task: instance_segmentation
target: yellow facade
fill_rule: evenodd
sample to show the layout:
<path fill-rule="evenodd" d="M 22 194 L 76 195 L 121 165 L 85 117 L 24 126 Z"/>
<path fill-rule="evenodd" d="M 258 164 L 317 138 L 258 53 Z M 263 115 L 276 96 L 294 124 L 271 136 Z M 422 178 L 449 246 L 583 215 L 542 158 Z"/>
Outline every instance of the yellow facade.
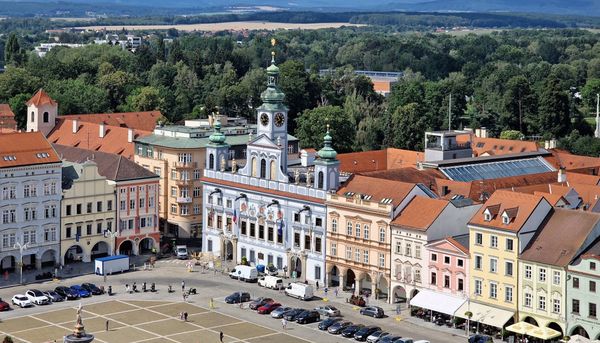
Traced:
<path fill-rule="evenodd" d="M 202 207 L 202 187 L 200 180 L 205 162 L 205 149 L 163 148 L 165 147 L 153 146 L 153 152 L 144 156 L 136 153 L 133 161 L 160 176 L 159 187 L 159 217 L 163 220 L 161 230 L 166 233 L 183 237 L 201 237 Z"/>
<path fill-rule="evenodd" d="M 515 312 L 517 311 L 518 295 L 518 237 L 515 233 L 499 230 L 478 227 L 469 225 L 470 233 L 470 300 Z"/>
<path fill-rule="evenodd" d="M 96 162 L 88 161 L 81 164 L 64 162 L 63 169 L 63 199 L 61 203 L 61 264 L 78 261 L 89 262 L 94 258 L 109 255 L 114 248 L 114 239 L 106 233 L 107 229 L 114 232 L 116 228 L 116 213 L 115 186 L 109 183 L 105 177 L 99 175 Z"/>

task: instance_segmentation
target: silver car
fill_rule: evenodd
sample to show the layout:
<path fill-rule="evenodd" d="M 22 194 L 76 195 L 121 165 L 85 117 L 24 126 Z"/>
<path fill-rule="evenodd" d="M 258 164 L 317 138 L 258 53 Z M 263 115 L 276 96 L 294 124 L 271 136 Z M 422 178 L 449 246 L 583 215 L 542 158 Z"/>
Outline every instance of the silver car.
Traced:
<path fill-rule="evenodd" d="M 277 308 L 271 312 L 271 317 L 279 319 L 282 318 L 285 313 L 293 309 L 294 308 L 281 306 Z"/>
<path fill-rule="evenodd" d="M 340 310 L 333 306 L 329 305 L 325 305 L 323 306 L 319 306 L 314 309 L 315 310 L 320 314 L 324 316 L 332 317 L 336 317 L 341 315 L 341 314 Z"/>

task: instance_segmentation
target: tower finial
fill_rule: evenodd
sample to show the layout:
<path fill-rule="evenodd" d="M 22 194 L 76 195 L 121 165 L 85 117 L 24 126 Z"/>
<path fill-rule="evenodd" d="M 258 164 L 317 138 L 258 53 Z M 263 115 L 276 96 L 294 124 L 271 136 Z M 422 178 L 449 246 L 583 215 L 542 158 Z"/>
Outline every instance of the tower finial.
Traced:
<path fill-rule="evenodd" d="M 275 56 L 276 54 L 274 50 L 273 49 L 271 53 L 272 57 L 271 63 L 274 64 L 275 64 Z M 273 48 L 274 48 L 277 42 L 275 38 L 272 38 L 271 40 L 271 44 Z"/>

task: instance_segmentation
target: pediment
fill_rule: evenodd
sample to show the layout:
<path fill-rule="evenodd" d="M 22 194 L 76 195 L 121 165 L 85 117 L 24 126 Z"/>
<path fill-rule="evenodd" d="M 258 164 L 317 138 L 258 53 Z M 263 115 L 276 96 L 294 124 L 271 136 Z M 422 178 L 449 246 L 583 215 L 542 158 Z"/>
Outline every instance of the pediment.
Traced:
<path fill-rule="evenodd" d="M 279 150 L 280 148 L 277 144 L 272 141 L 271 139 L 264 135 L 260 135 L 247 144 L 249 145 L 247 146 L 257 146 L 275 149 Z"/>

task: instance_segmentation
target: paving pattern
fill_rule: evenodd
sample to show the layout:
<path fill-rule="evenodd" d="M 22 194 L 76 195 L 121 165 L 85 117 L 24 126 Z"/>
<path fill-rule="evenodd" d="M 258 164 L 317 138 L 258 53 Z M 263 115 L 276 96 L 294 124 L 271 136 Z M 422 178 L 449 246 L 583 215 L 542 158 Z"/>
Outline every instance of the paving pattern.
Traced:
<path fill-rule="evenodd" d="M 82 313 L 82 318 L 87 332 L 95 336 L 94 342 L 103 343 L 132 343 L 136 342 L 153 343 L 219 343 L 219 333 L 223 332 L 225 336 L 224 343 L 273 343 L 277 342 L 296 343 L 308 343 L 308 341 L 227 315 L 188 303 L 133 300 L 114 300 L 110 301 L 95 303 L 84 306 Z M 75 318 L 74 308 L 51 311 L 0 321 L 0 337 L 11 336 L 15 343 L 30 343 L 61 342 L 64 335 L 72 331 Z M 180 312 L 187 312 L 189 316 L 187 322 L 180 320 L 179 316 Z M 109 320 L 109 331 L 105 331 L 106 320 Z"/>

